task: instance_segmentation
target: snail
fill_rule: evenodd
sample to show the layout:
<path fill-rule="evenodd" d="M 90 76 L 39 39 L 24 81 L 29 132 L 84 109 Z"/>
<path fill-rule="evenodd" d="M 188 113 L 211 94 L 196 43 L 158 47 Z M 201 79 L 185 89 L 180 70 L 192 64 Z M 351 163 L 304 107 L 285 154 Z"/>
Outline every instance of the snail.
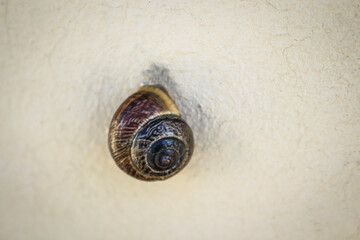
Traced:
<path fill-rule="evenodd" d="M 130 96 L 122 103 L 115 113 L 110 125 L 108 140 L 109 148 L 112 156 L 118 166 L 129 175 L 138 179 L 148 181 L 164 180 L 174 175 L 184 168 L 189 162 L 193 152 L 194 146 L 194 140 L 192 131 L 188 124 L 181 118 L 180 112 L 164 87 L 160 85 L 146 85 Z"/>

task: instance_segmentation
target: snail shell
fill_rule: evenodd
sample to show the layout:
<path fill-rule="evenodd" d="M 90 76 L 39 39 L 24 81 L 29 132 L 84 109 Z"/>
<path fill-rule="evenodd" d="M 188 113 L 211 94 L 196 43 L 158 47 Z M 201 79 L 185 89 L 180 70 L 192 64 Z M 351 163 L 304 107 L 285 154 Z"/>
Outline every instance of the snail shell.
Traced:
<path fill-rule="evenodd" d="M 188 125 L 181 117 L 178 109 L 173 101 L 169 96 L 166 90 L 161 86 L 144 86 L 125 100 L 120 106 L 116 112 L 111 122 L 108 139 L 109 146 L 112 157 L 120 168 L 130 175 L 138 179 L 147 181 L 162 180 L 166 179 L 176 174 L 188 164 L 194 149 L 194 142 L 192 130 Z"/>

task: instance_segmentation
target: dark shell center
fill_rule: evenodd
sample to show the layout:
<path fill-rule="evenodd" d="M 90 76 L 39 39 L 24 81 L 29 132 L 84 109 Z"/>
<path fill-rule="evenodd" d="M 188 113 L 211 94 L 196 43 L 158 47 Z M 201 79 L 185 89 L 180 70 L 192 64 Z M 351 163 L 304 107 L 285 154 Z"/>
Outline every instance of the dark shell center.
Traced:
<path fill-rule="evenodd" d="M 159 168 L 166 170 L 169 169 L 176 164 L 179 160 L 179 156 L 176 151 L 175 151 L 172 149 L 167 149 L 163 151 L 157 154 L 156 153 L 155 161 L 155 165 Z"/>
<path fill-rule="evenodd" d="M 151 146 L 147 155 L 148 165 L 155 170 L 160 171 L 165 171 L 176 167 L 180 165 L 184 159 L 185 153 L 185 148 L 184 144 L 181 140 L 174 138 L 164 138 L 158 140 Z"/>

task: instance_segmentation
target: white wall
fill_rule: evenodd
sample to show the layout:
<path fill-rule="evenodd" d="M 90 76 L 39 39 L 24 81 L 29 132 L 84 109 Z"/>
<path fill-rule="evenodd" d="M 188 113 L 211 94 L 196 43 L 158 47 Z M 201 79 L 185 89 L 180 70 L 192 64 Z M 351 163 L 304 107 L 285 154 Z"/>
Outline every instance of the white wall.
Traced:
<path fill-rule="evenodd" d="M 360 239 L 360 9 L 358 1 L 155 1 L 40 1 L 0 0 L 0 239 L 302 239 Z M 157 80 L 166 85 L 194 131 L 197 145 L 191 163 L 181 173 L 164 182 L 148 183 L 131 178 L 118 169 L 108 153 L 107 130 L 113 114 L 121 102 L 142 84 Z M 167 74 L 169 79 L 156 79 Z"/>

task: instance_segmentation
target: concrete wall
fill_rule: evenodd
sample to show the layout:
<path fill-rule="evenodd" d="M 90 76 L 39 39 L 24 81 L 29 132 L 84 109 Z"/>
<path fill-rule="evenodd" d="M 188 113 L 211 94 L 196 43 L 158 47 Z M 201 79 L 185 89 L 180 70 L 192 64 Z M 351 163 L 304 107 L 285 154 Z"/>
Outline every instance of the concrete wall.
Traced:
<path fill-rule="evenodd" d="M 360 7 L 358 1 L 152 1 L 80 1 L 0 0 L 0 239 L 282 239 L 360 239 Z M 118 169 L 109 154 L 107 143 L 107 131 L 112 116 L 119 104 L 143 83 L 160 82 L 166 85 L 194 131 L 197 145 L 191 163 L 181 173 L 164 182 L 147 183 L 131 178 Z"/>

